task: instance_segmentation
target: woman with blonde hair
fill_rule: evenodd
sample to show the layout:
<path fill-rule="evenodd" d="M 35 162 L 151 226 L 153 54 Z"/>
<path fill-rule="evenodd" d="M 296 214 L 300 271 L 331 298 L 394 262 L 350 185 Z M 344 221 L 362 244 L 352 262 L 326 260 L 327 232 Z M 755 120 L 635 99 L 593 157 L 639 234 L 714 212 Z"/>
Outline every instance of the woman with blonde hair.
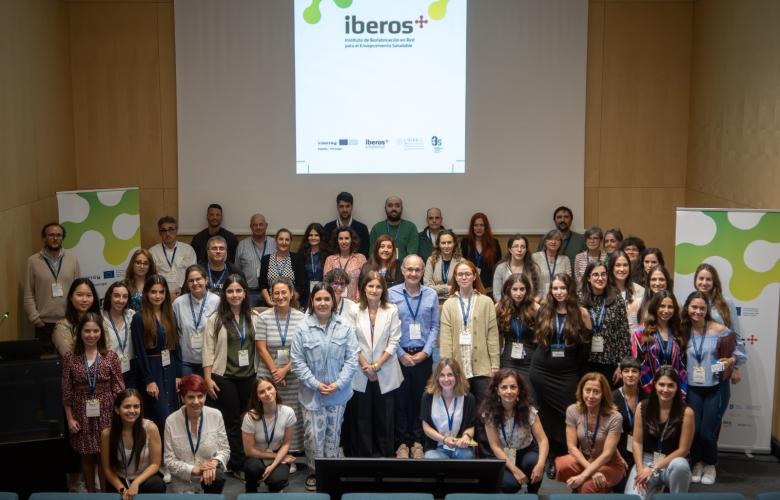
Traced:
<path fill-rule="evenodd" d="M 453 231 L 448 229 L 444 229 L 437 235 L 436 246 L 431 255 L 426 261 L 423 279 L 424 284 L 436 290 L 440 300 L 440 303 L 449 296 L 450 288 L 454 280 L 451 270 L 456 265 L 463 259 L 457 237 Z"/>

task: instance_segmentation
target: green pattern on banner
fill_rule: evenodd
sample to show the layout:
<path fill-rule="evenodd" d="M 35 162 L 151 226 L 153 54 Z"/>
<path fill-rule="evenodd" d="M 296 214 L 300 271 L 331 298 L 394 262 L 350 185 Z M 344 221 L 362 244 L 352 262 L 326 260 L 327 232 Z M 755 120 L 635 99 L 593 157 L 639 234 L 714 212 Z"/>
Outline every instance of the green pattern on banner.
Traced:
<path fill-rule="evenodd" d="M 139 215 L 139 189 L 130 189 L 124 193 L 119 203 L 112 206 L 107 206 L 100 202 L 97 191 L 76 193 L 76 195 L 86 200 L 89 206 L 89 212 L 86 218 L 81 222 L 63 222 L 62 224 L 68 236 L 64 245 L 66 249 L 75 248 L 86 231 L 97 231 L 103 236 L 105 243 L 103 250 L 103 255 L 107 263 L 111 265 L 119 265 L 125 261 L 130 251 L 137 246 L 140 239 L 140 225 L 131 238 L 126 240 L 118 238 L 113 231 L 113 225 L 117 216 L 125 214 L 130 215 Z"/>
<path fill-rule="evenodd" d="M 304 10 L 302 16 L 305 22 L 309 24 L 318 24 L 322 17 L 320 9 L 320 4 L 322 0 L 311 0 L 311 4 Z M 448 0 L 436 0 L 429 5 L 428 10 L 428 15 L 434 20 L 442 20 L 446 15 Z M 349 8 L 352 4 L 354 0 L 333 0 L 333 3 L 341 9 Z"/>
<path fill-rule="evenodd" d="M 684 275 L 693 273 L 700 263 L 711 257 L 721 257 L 731 264 L 733 272 L 729 283 L 723 283 L 724 287 L 736 300 L 749 301 L 758 297 L 767 285 L 780 281 L 780 260 L 776 261 L 772 268 L 764 272 L 757 272 L 746 265 L 744 255 L 748 246 L 757 241 L 766 241 L 770 243 L 780 243 L 780 213 L 765 213 L 753 228 L 743 229 L 733 226 L 728 218 L 728 213 L 724 211 L 702 211 L 703 215 L 709 217 L 715 222 L 716 231 L 711 241 L 705 245 L 696 245 L 689 243 L 676 244 L 675 262 L 676 272 Z"/>

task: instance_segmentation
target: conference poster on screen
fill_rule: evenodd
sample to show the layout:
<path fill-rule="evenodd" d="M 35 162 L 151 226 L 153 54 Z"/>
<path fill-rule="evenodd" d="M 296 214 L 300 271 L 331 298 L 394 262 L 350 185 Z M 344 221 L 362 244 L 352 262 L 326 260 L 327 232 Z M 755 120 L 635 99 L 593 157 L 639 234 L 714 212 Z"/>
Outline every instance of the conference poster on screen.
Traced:
<path fill-rule="evenodd" d="M 296 173 L 303 174 L 465 173 L 466 50 L 467 0 L 295 0 L 295 71 Z"/>

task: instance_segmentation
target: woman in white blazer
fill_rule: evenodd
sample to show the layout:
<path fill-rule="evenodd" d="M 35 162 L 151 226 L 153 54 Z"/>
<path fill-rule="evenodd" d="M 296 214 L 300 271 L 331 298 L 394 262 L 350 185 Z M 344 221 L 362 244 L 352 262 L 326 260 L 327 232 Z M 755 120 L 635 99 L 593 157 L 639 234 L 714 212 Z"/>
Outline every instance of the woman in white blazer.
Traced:
<path fill-rule="evenodd" d="M 360 349 L 358 353 L 359 370 L 355 373 L 352 386 L 354 394 L 347 406 L 345 420 L 344 450 L 347 456 L 366 457 L 392 457 L 395 449 L 395 390 L 401 385 L 403 378 L 397 354 L 401 333 L 397 307 L 389 302 L 386 282 L 378 272 L 372 270 L 364 273 L 359 290 L 360 302 L 357 312 L 355 331 Z"/>

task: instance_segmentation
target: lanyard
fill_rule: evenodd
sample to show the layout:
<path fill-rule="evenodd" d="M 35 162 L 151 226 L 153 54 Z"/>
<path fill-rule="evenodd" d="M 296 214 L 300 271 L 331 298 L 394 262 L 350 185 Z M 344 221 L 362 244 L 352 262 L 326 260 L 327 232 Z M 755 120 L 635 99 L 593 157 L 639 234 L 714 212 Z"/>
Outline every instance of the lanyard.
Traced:
<path fill-rule="evenodd" d="M 660 453 L 663 453 L 663 441 L 669 425 L 669 421 L 671 420 L 670 416 L 668 416 L 663 430 L 658 439 L 656 451 Z"/>
<path fill-rule="evenodd" d="M 61 252 L 56 259 L 57 265 L 57 269 L 56 274 L 48 256 L 42 250 L 42 255 L 46 264 L 54 278 L 56 282 L 60 273 L 64 256 L 65 255 Z"/>
<path fill-rule="evenodd" d="M 133 448 L 130 455 L 129 459 L 127 458 L 124 443 L 120 436 L 119 450 L 123 464 L 123 468 L 125 473 L 125 478 L 119 478 L 124 481 L 126 485 L 130 482 L 127 478 L 128 474 L 128 469 L 133 460 L 135 453 L 135 449 Z"/>
<path fill-rule="evenodd" d="M 631 410 L 630 406 L 625 394 L 623 386 L 619 390 L 624 400 L 624 404 L 629 423 L 630 428 L 633 430 L 634 415 Z M 638 404 L 638 396 L 637 398 L 637 406 Z"/>
<path fill-rule="evenodd" d="M 448 282 L 448 278 L 451 261 L 444 261 L 442 258 L 441 266 L 442 280 L 445 285 Z"/>
<path fill-rule="evenodd" d="M 274 310 L 274 314 L 275 320 L 280 337 L 281 341 L 281 346 L 285 347 L 291 315 L 291 310 L 288 310 L 288 312 L 285 324 L 284 331 L 282 331 L 281 324 L 278 315 L 278 310 L 275 306 Z"/>
<path fill-rule="evenodd" d="M 399 224 L 396 228 L 395 234 L 396 235 L 392 236 L 394 242 L 397 244 L 398 238 L 400 232 L 401 224 L 399 220 Z M 389 234 L 390 236 L 391 232 L 389 221 L 386 220 L 386 225 L 388 236 Z"/>
<path fill-rule="evenodd" d="M 197 440 L 195 444 L 193 444 L 192 435 L 190 429 L 189 421 L 187 417 L 186 407 L 184 413 L 185 421 L 185 425 L 187 432 L 189 443 L 190 448 L 194 457 L 195 457 L 199 449 L 201 442 L 202 428 L 204 419 L 203 410 L 202 408 L 201 413 L 199 416 L 199 421 L 197 433 Z"/>
<path fill-rule="evenodd" d="M 239 325 L 233 317 L 232 321 L 234 326 L 236 330 L 240 340 L 240 346 L 243 348 L 246 337 L 246 320 L 242 315 L 241 320 L 241 327 L 239 330 Z"/>
<path fill-rule="evenodd" d="M 600 410 L 598 413 L 597 418 L 595 424 L 594 430 L 591 437 L 588 436 L 588 412 L 586 408 L 585 414 L 584 425 L 585 425 L 584 432 L 586 440 L 590 440 L 590 452 L 592 455 L 595 447 L 595 443 L 600 423 Z"/>
<path fill-rule="evenodd" d="M 453 397 L 452 406 L 453 409 L 451 415 L 448 409 L 443 394 L 441 397 L 442 404 L 445 410 L 447 416 L 449 431 L 451 435 L 452 432 L 454 421 L 457 404 L 457 398 Z"/>
<path fill-rule="evenodd" d="M 321 253 L 318 252 L 314 253 L 310 253 L 311 275 L 314 276 L 316 275 L 319 269 L 320 258 L 320 254 Z M 316 254 L 316 258 L 315 260 L 315 256 Z"/>
<path fill-rule="evenodd" d="M 514 436 L 516 425 L 516 420 L 513 416 L 513 422 L 511 432 L 508 439 L 505 429 L 505 425 L 506 421 L 502 422 L 501 429 L 501 430 L 506 447 L 510 447 Z"/>
<path fill-rule="evenodd" d="M 340 268 L 346 271 L 350 261 L 352 260 L 353 256 L 351 253 L 350 255 L 347 259 L 346 263 L 343 266 L 341 263 L 341 257 L 339 256 L 337 257 L 337 261 L 339 265 Z"/>
<path fill-rule="evenodd" d="M 165 259 L 171 269 L 172 270 L 173 270 L 173 266 L 175 259 L 176 253 L 178 249 L 178 245 L 175 246 L 173 250 L 171 259 L 169 260 L 167 256 L 166 244 L 161 244 L 162 247 Z"/>
<path fill-rule="evenodd" d="M 466 330 L 469 317 L 472 305 L 472 297 L 469 298 L 468 309 L 464 308 L 464 304 L 459 294 L 458 298 L 462 315 L 463 325 L 463 329 Z"/>
<path fill-rule="evenodd" d="M 86 354 L 83 355 L 83 359 L 88 388 L 90 398 L 93 398 L 96 388 L 98 374 L 100 358 L 100 353 L 98 352 L 95 359 L 94 366 L 94 376 L 91 375 L 87 359 Z"/>
<path fill-rule="evenodd" d="M 412 317 L 412 322 L 417 322 L 417 316 L 419 312 L 422 300 L 422 290 L 420 290 L 420 294 L 417 297 L 418 301 L 414 312 L 412 312 L 412 308 L 411 304 L 409 300 L 409 295 L 405 287 L 403 291 L 404 298 L 406 305 L 409 310 L 409 312 Z"/>
<path fill-rule="evenodd" d="M 289 252 L 282 261 L 280 265 L 278 259 L 274 259 L 274 263 L 276 268 L 277 273 L 277 277 L 281 277 L 284 275 L 282 274 L 284 267 L 285 263 L 289 261 L 290 257 Z"/>
<path fill-rule="evenodd" d="M 594 315 L 594 311 L 592 308 L 589 312 L 593 323 L 593 331 L 597 334 L 601 332 L 602 327 L 605 314 L 606 300 L 601 304 L 600 310 L 598 314 L 598 321 Z"/>
<path fill-rule="evenodd" d="M 669 341 L 664 341 L 661 335 L 657 332 L 655 333 L 655 337 L 660 347 L 662 359 L 662 364 L 671 363 L 671 359 L 673 343 L 672 338 L 672 331 L 670 327 L 669 332 Z"/>
<path fill-rule="evenodd" d="M 522 338 L 524 334 L 527 330 L 523 322 L 522 322 L 517 318 L 512 318 L 511 323 L 515 336 L 517 342 L 522 342 Z"/>
<path fill-rule="evenodd" d="M 263 239 L 262 253 L 258 252 L 256 243 L 255 243 L 253 239 L 252 244 L 253 250 L 256 257 L 259 265 L 261 264 L 262 257 L 266 255 L 266 249 L 267 243 L 265 239 Z"/>
<path fill-rule="evenodd" d="M 338 314 L 341 315 L 342 315 L 343 310 L 344 306 L 344 299 L 342 298 L 340 302 Z"/>
<path fill-rule="evenodd" d="M 555 271 L 557 266 L 557 254 L 552 267 L 553 268 L 550 268 L 550 264 L 547 252 L 545 250 L 544 254 L 549 276 L 550 283 L 552 283 L 553 276 L 555 275 Z"/>
<path fill-rule="evenodd" d="M 706 322 L 705 325 L 701 337 L 700 335 L 701 340 L 700 341 L 697 350 L 696 341 L 696 335 L 693 333 L 691 342 L 694 351 L 694 355 L 697 361 L 701 365 L 704 359 L 703 352 L 703 346 L 706 335 L 706 331 L 707 327 Z"/>
<path fill-rule="evenodd" d="M 124 319 L 124 328 L 125 332 L 124 339 L 123 343 L 120 337 L 119 332 L 109 311 L 108 317 L 112 328 L 114 332 L 119 346 L 122 353 L 124 354 L 129 338 L 128 331 L 128 323 L 126 319 Z"/>
<path fill-rule="evenodd" d="M 208 272 L 209 282 L 211 284 L 211 288 L 221 288 L 221 284 L 228 270 L 227 264 L 225 264 L 225 267 L 219 277 L 219 281 L 213 282 L 212 271 L 209 265 L 207 271 Z"/>
<path fill-rule="evenodd" d="M 272 441 L 273 441 L 275 433 L 276 423 L 278 419 L 278 414 L 279 410 L 277 405 L 275 412 L 275 416 L 273 421 L 273 425 L 271 429 L 271 433 L 269 437 L 267 424 L 264 415 L 265 414 L 261 415 L 261 419 L 263 426 L 265 435 L 265 439 L 268 447 L 270 449 Z"/>
<path fill-rule="evenodd" d="M 193 304 L 192 294 L 190 293 L 189 299 L 189 303 L 193 322 L 196 332 L 200 330 L 199 326 L 201 322 L 204 312 L 205 307 L 208 297 L 208 291 L 207 289 L 202 300 L 197 319 L 196 320 Z"/>
<path fill-rule="evenodd" d="M 562 334 L 563 334 L 566 322 L 566 316 L 561 320 L 560 316 L 556 314 L 556 331 L 557 345 L 562 347 Z"/>

